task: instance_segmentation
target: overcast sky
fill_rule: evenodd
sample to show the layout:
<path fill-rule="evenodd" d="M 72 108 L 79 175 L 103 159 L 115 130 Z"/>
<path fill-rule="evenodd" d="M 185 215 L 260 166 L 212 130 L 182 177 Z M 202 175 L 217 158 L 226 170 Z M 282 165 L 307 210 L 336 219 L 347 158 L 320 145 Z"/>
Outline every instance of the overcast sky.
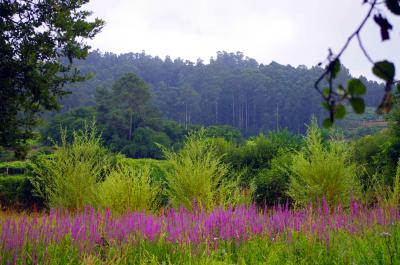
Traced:
<path fill-rule="evenodd" d="M 179 57 L 193 61 L 201 58 L 206 61 L 218 51 L 234 52 L 239 51 L 261 63 L 267 64 L 273 61 L 283 64 L 314 66 L 325 58 L 330 47 L 336 52 L 342 46 L 347 38 L 358 26 L 367 11 L 367 6 L 361 6 L 362 0 L 195 0 L 92 0 L 87 7 L 94 12 L 94 15 L 106 21 L 106 26 L 90 44 L 104 52 L 124 53 L 145 51 L 149 55 L 164 57 L 169 54 L 172 58 Z M 392 31 L 393 40 L 387 43 L 380 43 L 379 28 L 371 20 L 361 37 L 374 60 L 399 57 L 400 27 Z M 371 66 L 362 55 L 355 41 L 343 58 L 343 63 L 350 68 L 352 74 L 357 76 L 361 74 L 371 77 Z M 395 18 L 392 23 L 400 26 L 399 19 Z"/>

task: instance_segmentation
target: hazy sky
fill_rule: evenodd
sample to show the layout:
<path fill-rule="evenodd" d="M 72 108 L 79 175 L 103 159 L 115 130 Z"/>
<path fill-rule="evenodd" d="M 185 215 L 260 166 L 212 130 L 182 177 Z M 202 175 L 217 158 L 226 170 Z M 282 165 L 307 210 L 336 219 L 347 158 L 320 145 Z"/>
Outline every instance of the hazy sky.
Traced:
<path fill-rule="evenodd" d="M 224 50 L 230 52 L 242 51 L 245 55 L 253 58 L 262 63 L 268 64 L 273 60 L 282 64 L 290 64 L 296 66 L 302 64 L 309 66 L 315 65 L 326 57 L 329 47 L 336 51 L 342 46 L 347 38 L 357 27 L 367 11 L 367 6 L 361 6 L 362 0 L 219 0 L 92 0 L 87 8 L 93 11 L 94 15 L 105 20 L 107 26 L 90 42 L 93 48 L 116 53 L 137 52 L 144 50 L 150 55 L 164 57 L 169 54 L 172 58 L 179 57 L 193 61 L 201 58 L 206 61 L 218 51 Z M 393 39 L 388 43 L 380 43 L 379 28 L 371 21 L 362 35 L 364 42 L 374 60 L 398 57 L 400 29 L 395 27 L 392 33 Z M 353 75 L 363 74 L 371 78 L 371 66 L 361 54 L 355 41 L 342 59 Z M 399 19 L 394 18 L 392 23 L 400 26 Z"/>

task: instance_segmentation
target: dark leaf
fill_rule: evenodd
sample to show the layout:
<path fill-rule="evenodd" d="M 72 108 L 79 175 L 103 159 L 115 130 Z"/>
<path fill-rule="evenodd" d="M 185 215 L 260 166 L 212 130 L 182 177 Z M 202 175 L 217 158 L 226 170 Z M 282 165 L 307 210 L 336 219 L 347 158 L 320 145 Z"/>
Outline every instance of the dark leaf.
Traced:
<path fill-rule="evenodd" d="M 374 15 L 374 20 L 378 25 L 380 28 L 382 41 L 389 40 L 390 38 L 390 36 L 389 31 L 393 29 L 393 28 L 389 21 L 380 14 L 376 14 L 378 15 Z"/>
<path fill-rule="evenodd" d="M 387 8 L 394 14 L 399 15 L 400 15 L 400 1 L 398 0 L 385 0 Z"/>
<path fill-rule="evenodd" d="M 388 82 L 392 81 L 394 79 L 395 73 L 395 68 L 394 64 L 386 60 L 384 61 L 382 61 L 375 63 L 372 70 L 375 75 L 380 78 Z"/>
<path fill-rule="evenodd" d="M 348 90 L 351 95 L 360 96 L 365 94 L 366 90 L 366 88 L 364 84 L 358 79 L 354 78 L 355 79 L 350 79 L 348 82 Z"/>
<path fill-rule="evenodd" d="M 356 98 L 351 98 L 350 101 L 351 105 L 353 109 L 357 114 L 361 114 L 364 113 L 365 109 L 365 104 L 363 99 L 362 98 L 354 97 Z"/>
<path fill-rule="evenodd" d="M 344 105 L 342 104 L 338 104 L 335 109 L 335 118 L 340 119 L 344 118 L 346 115 L 346 109 Z"/>

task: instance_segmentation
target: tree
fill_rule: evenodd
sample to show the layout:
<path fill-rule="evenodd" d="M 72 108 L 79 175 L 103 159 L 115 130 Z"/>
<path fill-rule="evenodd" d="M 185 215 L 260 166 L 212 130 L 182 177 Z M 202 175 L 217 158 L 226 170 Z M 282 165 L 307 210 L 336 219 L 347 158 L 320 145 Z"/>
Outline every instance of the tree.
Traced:
<path fill-rule="evenodd" d="M 134 151 L 129 148 L 134 149 L 134 134 L 139 127 L 149 127 L 155 130 L 162 129 L 162 123 L 158 112 L 151 104 L 151 97 L 148 85 L 134 73 L 129 73 L 124 75 L 113 84 L 111 91 L 107 91 L 105 88 L 99 87 L 96 96 L 96 101 L 97 121 L 104 126 L 104 131 L 103 135 L 107 143 L 112 145 L 114 150 L 119 150 L 124 149 L 123 152 L 131 156 Z"/>
<path fill-rule="evenodd" d="M 11 149 L 16 151 L 16 155 L 23 156 L 27 140 L 33 138 L 33 128 L 37 124 L 38 114 L 44 110 L 50 110 L 59 108 L 58 99 L 68 93 L 63 89 L 63 85 L 68 82 L 82 81 L 85 77 L 73 66 L 73 59 L 84 59 L 88 54 L 90 46 L 84 43 L 84 39 L 91 39 L 102 29 L 104 22 L 97 18 L 92 21 L 86 21 L 92 12 L 80 9 L 90 0 L 72 0 L 68 1 L 56 0 L 1 0 L 0 5 L 0 105 L 0 146 Z"/>

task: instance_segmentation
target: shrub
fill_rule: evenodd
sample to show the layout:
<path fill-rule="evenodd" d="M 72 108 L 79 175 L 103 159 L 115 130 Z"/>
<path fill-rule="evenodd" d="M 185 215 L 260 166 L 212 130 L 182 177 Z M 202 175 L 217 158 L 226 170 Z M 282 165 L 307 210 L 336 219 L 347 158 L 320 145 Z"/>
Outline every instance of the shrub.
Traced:
<path fill-rule="evenodd" d="M 29 166 L 30 162 L 28 161 L 30 160 L 22 161 L 17 160 L 17 161 L 4 162 L 0 162 L 0 172 L 1 174 L 10 175 L 21 175 L 25 173 L 25 169 Z"/>
<path fill-rule="evenodd" d="M 271 167 L 271 161 L 283 150 L 299 150 L 301 143 L 301 138 L 285 130 L 278 132 L 272 132 L 268 134 L 268 136 L 261 134 L 255 137 L 250 138 L 244 145 L 241 145 L 233 149 L 228 149 L 227 155 L 222 159 L 225 161 L 231 163 L 236 171 L 241 172 L 245 171 L 244 182 L 248 185 L 257 176 L 260 171 L 265 171 Z"/>
<path fill-rule="evenodd" d="M 356 178 L 356 165 L 350 162 L 351 153 L 345 142 L 341 141 L 330 141 L 324 146 L 322 142 L 321 132 L 315 120 L 313 120 L 307 131 L 306 139 L 306 146 L 300 151 L 295 153 L 292 159 L 293 162 L 290 168 L 290 181 L 288 194 L 294 201 L 298 205 L 305 205 L 311 202 L 318 202 L 324 197 L 330 205 L 335 205 L 340 201 L 345 204 L 349 202 L 351 195 L 356 196 L 359 191 L 359 184 Z"/>
<path fill-rule="evenodd" d="M 98 202 L 98 194 L 96 190 L 97 182 L 102 181 L 112 167 L 113 161 L 113 157 L 109 151 L 101 145 L 101 140 L 94 123 L 89 126 L 87 124 L 84 129 L 73 133 L 73 140 L 71 144 L 67 144 L 66 133 L 65 129 L 61 134 L 61 145 L 56 145 L 54 154 L 49 156 L 39 156 L 32 160 L 32 165 L 31 170 L 32 174 L 31 181 L 35 189 L 35 192 L 45 200 L 50 207 L 61 207 L 73 209 L 81 209 L 87 205 L 91 205 L 95 206 Z"/>
<path fill-rule="evenodd" d="M 272 206 L 278 204 L 282 204 L 289 200 L 287 193 L 289 181 L 288 167 L 290 166 L 291 162 L 291 153 L 286 150 L 282 150 L 279 155 L 271 160 L 271 168 L 267 169 L 263 169 L 259 171 L 255 178 L 253 183 L 255 190 L 255 200 L 258 204 L 263 206 L 265 205 Z"/>
<path fill-rule="evenodd" d="M 360 176 L 360 180 L 364 190 L 373 188 L 374 178 L 378 175 L 387 185 L 392 184 L 395 167 L 391 166 L 396 162 L 397 156 L 392 163 L 392 159 L 388 148 L 392 146 L 393 138 L 389 133 L 389 131 L 382 131 L 376 134 L 364 136 L 353 143 L 353 160 L 358 164 L 366 168 Z"/>
<path fill-rule="evenodd" d="M 170 164 L 167 160 L 145 159 L 137 159 L 125 158 L 120 161 L 120 163 L 124 163 L 127 166 L 131 167 L 132 169 L 139 170 L 145 167 L 150 167 L 150 177 L 152 182 L 157 182 L 160 190 L 158 194 L 157 202 L 161 208 L 162 207 L 167 206 L 168 202 L 168 196 L 167 183 L 166 176 L 167 172 L 173 170 Z"/>
<path fill-rule="evenodd" d="M 174 152 L 163 148 L 164 155 L 171 165 L 172 170 L 167 172 L 166 177 L 168 185 L 168 191 L 173 206 L 178 207 L 183 206 L 189 209 L 193 209 L 193 203 L 196 202 L 201 208 L 210 209 L 217 205 L 224 205 L 228 203 L 234 204 L 244 199 L 246 196 L 241 196 L 241 192 L 237 181 L 229 181 L 225 177 L 228 171 L 228 165 L 221 162 L 221 156 L 217 155 L 215 145 L 205 137 L 204 130 L 199 130 L 198 132 L 192 133 L 186 138 L 184 146 L 179 152 Z"/>
<path fill-rule="evenodd" d="M 100 203 L 102 207 L 110 208 L 113 212 L 122 213 L 130 210 L 134 211 L 139 210 L 148 210 L 157 208 L 159 204 L 157 200 L 160 188 L 156 182 L 151 180 L 151 168 L 147 165 L 140 168 L 136 168 L 130 167 L 125 164 L 121 164 L 108 175 L 104 182 L 100 183 L 99 186 L 98 191 L 100 195 Z"/>
<path fill-rule="evenodd" d="M 42 202 L 39 198 L 35 197 L 32 193 L 32 186 L 27 176 L 21 175 L 13 175 L 11 176 L 0 176 L 0 206 L 4 208 L 23 209 L 33 208 L 33 204 L 34 205 L 41 208 Z"/>

